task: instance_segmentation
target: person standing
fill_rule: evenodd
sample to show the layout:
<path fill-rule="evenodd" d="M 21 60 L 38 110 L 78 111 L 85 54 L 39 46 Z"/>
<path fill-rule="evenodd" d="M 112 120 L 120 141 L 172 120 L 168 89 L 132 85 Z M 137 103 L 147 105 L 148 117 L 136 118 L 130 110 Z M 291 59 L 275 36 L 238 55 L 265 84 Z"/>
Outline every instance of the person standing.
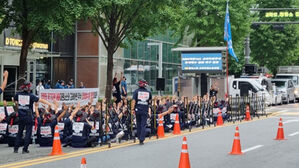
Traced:
<path fill-rule="evenodd" d="M 219 89 L 216 85 L 216 83 L 212 85 L 210 91 L 210 98 L 213 98 L 214 97 L 216 101 L 217 99 L 217 94 L 219 90 Z"/>
<path fill-rule="evenodd" d="M 4 77 L 3 82 L 0 89 L 0 96 L 6 87 L 8 78 L 8 72 L 6 69 L 3 74 L 3 79 Z"/>
<path fill-rule="evenodd" d="M 73 79 L 71 78 L 69 81 L 69 86 L 71 87 L 68 87 L 72 89 L 75 88 Z"/>
<path fill-rule="evenodd" d="M 125 76 L 123 76 L 121 83 L 121 94 L 123 97 L 124 98 L 128 97 L 127 96 L 127 85 Z"/>
<path fill-rule="evenodd" d="M 113 93 L 113 97 L 117 98 L 116 99 L 116 104 L 117 104 L 121 101 L 121 97 L 120 88 L 121 78 L 123 77 L 123 73 L 121 73 L 121 77 L 119 80 L 117 77 L 117 73 L 115 73 L 115 75 L 113 79 L 113 91 L 114 89 Z"/>
<path fill-rule="evenodd" d="M 84 84 L 81 80 L 80 85 L 79 89 L 80 88 L 85 88 Z"/>
<path fill-rule="evenodd" d="M 140 80 L 138 83 L 139 87 L 138 89 L 134 91 L 133 95 L 132 106 L 132 113 L 135 113 L 136 115 L 137 127 L 137 135 L 139 140 L 139 144 L 142 146 L 145 138 L 146 130 L 147 119 L 149 114 L 149 105 L 151 104 L 152 96 L 151 92 L 146 89 L 147 83 L 145 80 Z"/>
<path fill-rule="evenodd" d="M 32 88 L 32 84 L 29 82 L 25 81 L 23 85 L 20 88 L 21 92 L 17 92 L 15 96 L 14 97 L 15 104 L 17 105 L 18 113 L 19 120 L 17 137 L 15 143 L 14 149 L 14 153 L 18 153 L 18 151 L 25 127 L 26 127 L 26 132 L 23 150 L 22 154 L 29 153 L 28 147 L 29 145 L 32 133 L 33 119 L 33 103 L 36 102 L 40 102 L 44 104 L 46 104 L 50 106 L 54 106 L 52 104 L 47 101 L 43 99 L 38 98 L 38 97 L 31 93 Z"/>
<path fill-rule="evenodd" d="M 43 87 L 42 81 L 40 81 L 36 88 L 37 94 L 38 97 L 40 92 L 42 90 L 44 90 L 44 85 Z"/>
<path fill-rule="evenodd" d="M 44 87 L 46 89 L 51 89 L 51 80 L 48 80 Z"/>

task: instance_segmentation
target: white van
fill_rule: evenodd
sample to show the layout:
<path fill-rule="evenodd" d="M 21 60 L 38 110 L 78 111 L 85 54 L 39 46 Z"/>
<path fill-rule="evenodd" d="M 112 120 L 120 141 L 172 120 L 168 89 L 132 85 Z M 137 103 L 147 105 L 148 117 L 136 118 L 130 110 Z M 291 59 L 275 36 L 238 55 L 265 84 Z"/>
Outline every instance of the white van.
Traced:
<path fill-rule="evenodd" d="M 265 96 L 265 100 L 267 105 L 271 105 L 272 103 L 272 99 L 269 93 L 266 89 L 264 89 L 262 85 L 255 80 L 257 79 L 241 78 L 234 78 L 236 79 L 231 79 L 229 82 L 229 93 L 232 97 L 243 96 L 242 94 L 241 96 L 241 89 L 245 89 L 240 87 L 242 87 L 246 86 L 248 89 L 248 94 L 249 96 L 255 94 L 258 96 L 262 96 L 263 95 Z"/>
<path fill-rule="evenodd" d="M 298 101 L 299 99 L 299 74 L 277 74 L 276 77 L 278 79 L 290 79 L 292 80 L 295 87 L 295 92 L 294 90 L 295 96 L 295 97 Z"/>
<path fill-rule="evenodd" d="M 272 101 L 271 101 L 273 105 L 281 104 L 282 102 L 282 93 L 281 95 L 278 91 L 277 93 L 277 88 L 274 88 L 272 82 L 271 84 L 271 79 L 265 76 L 261 75 L 257 76 L 258 75 L 254 75 L 252 76 L 241 76 L 241 78 L 255 79 L 258 83 L 262 85 L 263 88 L 267 90 L 270 95 Z"/>

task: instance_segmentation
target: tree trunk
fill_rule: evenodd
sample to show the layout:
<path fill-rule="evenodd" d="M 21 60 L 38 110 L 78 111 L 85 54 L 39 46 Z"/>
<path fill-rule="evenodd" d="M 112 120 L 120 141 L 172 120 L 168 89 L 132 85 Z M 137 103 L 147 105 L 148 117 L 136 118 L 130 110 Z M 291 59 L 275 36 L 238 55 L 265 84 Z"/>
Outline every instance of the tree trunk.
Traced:
<path fill-rule="evenodd" d="M 107 76 L 105 96 L 106 100 L 110 103 L 112 92 L 111 93 L 112 89 L 112 81 L 113 67 L 113 65 L 114 67 L 113 62 L 114 46 L 110 44 L 108 44 L 108 49 L 107 53 L 108 51 L 107 66 Z"/>
<path fill-rule="evenodd" d="M 29 47 L 31 43 L 32 39 L 32 33 L 25 29 L 25 30 L 22 31 L 22 46 L 20 56 L 19 65 L 19 79 L 25 77 L 25 75 L 27 68 L 27 58 Z M 22 79 L 18 81 L 18 87 L 23 84 L 25 80 Z"/>

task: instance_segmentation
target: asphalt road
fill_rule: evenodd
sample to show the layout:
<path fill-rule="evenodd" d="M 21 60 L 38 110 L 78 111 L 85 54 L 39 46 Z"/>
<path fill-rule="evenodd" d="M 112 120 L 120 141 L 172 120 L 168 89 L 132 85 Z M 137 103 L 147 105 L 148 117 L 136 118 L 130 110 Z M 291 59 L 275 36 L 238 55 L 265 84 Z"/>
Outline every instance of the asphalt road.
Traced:
<path fill-rule="evenodd" d="M 266 168 L 270 167 L 281 168 L 281 167 L 294 168 L 299 166 L 299 108 L 299 103 L 294 104 L 272 107 L 266 111 L 276 114 L 274 116 L 254 121 L 238 123 L 234 125 L 207 128 L 203 130 L 194 130 L 190 133 L 186 132 L 184 136 L 187 136 L 188 150 L 192 167 L 197 168 L 202 167 L 206 168 L 213 167 L 231 168 L 238 167 L 252 168 L 253 167 Z M 53 157 L 45 157 L 50 151 L 50 149 L 34 147 L 30 147 L 31 151 L 30 155 L 12 154 L 12 148 L 8 149 L 0 145 L 0 152 L 1 164 L 10 163 L 10 165 L 0 165 L 0 167 L 20 167 L 41 168 L 80 167 L 81 158 L 86 157 L 88 168 L 96 168 L 100 167 L 111 168 L 168 168 L 178 167 L 183 135 L 178 136 L 170 136 L 163 139 L 147 141 L 143 146 L 129 142 L 123 143 L 117 146 L 115 145 L 111 148 L 104 147 L 84 149 L 63 148 L 64 152 L 69 153 L 65 155 Z M 243 155 L 232 156 L 228 154 L 231 150 L 234 137 L 235 125 L 239 125 L 241 143 Z M 281 141 L 273 140 L 276 136 L 278 125 L 279 117 L 282 117 L 284 124 L 284 132 L 287 140 Z M 21 161 L 18 163 L 11 163 L 13 160 Z M 22 161 L 31 158 L 29 161 Z M 3 155 L 6 160 L 2 159 Z"/>

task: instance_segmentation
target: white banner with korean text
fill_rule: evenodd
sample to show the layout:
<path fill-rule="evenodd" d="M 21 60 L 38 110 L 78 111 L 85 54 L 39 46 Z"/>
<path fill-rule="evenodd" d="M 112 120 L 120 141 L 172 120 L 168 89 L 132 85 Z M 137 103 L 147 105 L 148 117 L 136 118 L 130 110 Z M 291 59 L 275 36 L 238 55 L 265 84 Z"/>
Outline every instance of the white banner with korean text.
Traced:
<path fill-rule="evenodd" d="M 41 90 L 38 97 L 48 101 L 52 103 L 54 102 L 54 100 L 58 101 L 61 108 L 62 103 L 64 103 L 68 105 L 74 104 L 75 106 L 79 101 L 80 103 L 80 105 L 85 105 L 89 103 L 92 97 L 93 101 L 92 104 L 95 105 L 98 100 L 99 96 L 99 88 L 84 88 L 80 89 L 45 89 Z"/>

